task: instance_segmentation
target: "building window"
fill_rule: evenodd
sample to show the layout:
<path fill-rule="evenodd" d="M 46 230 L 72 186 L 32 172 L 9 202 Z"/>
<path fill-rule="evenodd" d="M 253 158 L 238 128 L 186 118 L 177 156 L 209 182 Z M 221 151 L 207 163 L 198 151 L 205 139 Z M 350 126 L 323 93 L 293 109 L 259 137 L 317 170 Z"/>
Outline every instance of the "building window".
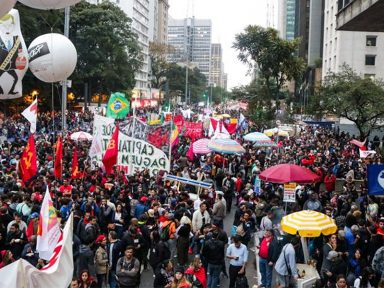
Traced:
<path fill-rule="evenodd" d="M 376 42 L 377 36 L 366 36 L 366 46 L 374 46 L 372 47 L 376 46 Z"/>
<path fill-rule="evenodd" d="M 364 74 L 364 78 L 370 78 L 372 80 L 376 79 L 375 78 L 375 74 Z"/>
<path fill-rule="evenodd" d="M 375 64 L 375 59 L 376 55 L 366 55 L 365 58 L 365 65 L 374 66 Z"/>

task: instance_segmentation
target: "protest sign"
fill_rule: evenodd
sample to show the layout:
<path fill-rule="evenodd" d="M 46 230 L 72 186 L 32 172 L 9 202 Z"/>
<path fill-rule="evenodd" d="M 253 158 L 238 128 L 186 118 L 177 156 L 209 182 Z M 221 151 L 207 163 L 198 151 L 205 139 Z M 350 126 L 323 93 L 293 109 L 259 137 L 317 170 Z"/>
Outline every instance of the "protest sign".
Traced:
<path fill-rule="evenodd" d="M 286 202 L 292 202 L 292 203 L 296 202 L 295 195 L 295 189 L 297 185 L 296 183 L 292 182 L 290 183 L 284 184 L 284 196 L 283 201 Z"/>

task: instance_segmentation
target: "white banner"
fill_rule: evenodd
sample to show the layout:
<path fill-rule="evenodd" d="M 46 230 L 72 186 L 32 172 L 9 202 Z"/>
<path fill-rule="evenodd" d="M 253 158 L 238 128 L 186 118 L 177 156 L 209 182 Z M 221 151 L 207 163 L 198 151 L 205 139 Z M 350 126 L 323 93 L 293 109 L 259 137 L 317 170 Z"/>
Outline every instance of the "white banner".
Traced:
<path fill-rule="evenodd" d="M 161 150 L 147 142 L 128 136 L 119 131 L 119 142 L 118 169 L 125 172 L 125 174 L 132 175 L 138 170 L 149 169 L 151 176 L 155 176 L 159 170 L 164 170 L 169 171 L 170 167 L 170 162 L 166 154 Z M 96 133 L 100 133 L 96 136 L 101 138 L 101 152 L 90 157 L 93 163 L 100 163 L 109 141 L 115 128 L 115 124 L 111 123 L 109 118 L 99 116 L 94 118 L 94 138 Z"/>
<path fill-rule="evenodd" d="M 73 214 L 71 214 L 65 226 L 62 236 L 56 246 L 52 257 L 46 266 L 39 270 L 23 259 L 21 259 L 6 266 L 0 270 L 0 287 L 15 288 L 53 287 L 66 288 L 70 283 L 73 276 L 73 269 L 74 271 L 72 244 L 73 232 Z"/>

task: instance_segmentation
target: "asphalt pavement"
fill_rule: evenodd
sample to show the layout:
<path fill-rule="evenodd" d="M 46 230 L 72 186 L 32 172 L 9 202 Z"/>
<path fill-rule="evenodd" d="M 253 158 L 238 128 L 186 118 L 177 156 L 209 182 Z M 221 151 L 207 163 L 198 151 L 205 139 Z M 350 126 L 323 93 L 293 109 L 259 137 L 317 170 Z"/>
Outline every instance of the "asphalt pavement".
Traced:
<path fill-rule="evenodd" d="M 250 288 L 257 283 L 256 275 L 255 260 L 255 255 L 253 251 L 249 249 L 249 257 L 247 265 L 246 273 L 249 285 Z M 154 281 L 153 273 L 151 268 L 148 269 L 150 270 L 146 270 L 142 271 L 140 288 L 153 288 L 153 279 Z M 233 206 L 230 214 L 228 214 L 224 220 L 224 229 L 230 237 L 230 232 L 233 222 L 236 206 Z M 221 275 L 220 287 L 229 287 L 229 279 L 224 277 Z M 254 247 L 253 241 L 247 246 L 250 248 Z M 190 259 L 191 261 L 195 255 L 190 255 Z M 229 265 L 227 260 L 226 267 L 228 270 Z"/>

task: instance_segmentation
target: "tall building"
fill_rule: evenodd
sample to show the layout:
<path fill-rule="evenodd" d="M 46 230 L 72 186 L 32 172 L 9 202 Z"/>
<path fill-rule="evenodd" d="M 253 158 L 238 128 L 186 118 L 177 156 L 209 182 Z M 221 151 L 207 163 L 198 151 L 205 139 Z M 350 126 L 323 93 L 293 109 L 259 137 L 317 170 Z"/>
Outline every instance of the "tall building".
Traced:
<path fill-rule="evenodd" d="M 336 30 L 336 16 L 338 9 L 338 0 L 325 0 L 324 21 L 324 36 L 323 59 L 323 80 L 328 72 L 339 72 L 345 63 L 362 76 L 375 78 L 384 79 L 384 33 L 380 32 L 353 32 Z"/>
<path fill-rule="evenodd" d="M 213 43 L 211 46 L 211 65 L 210 72 L 209 83 L 212 84 L 217 87 L 223 87 L 223 72 L 222 49 L 221 44 L 217 43 Z"/>
<path fill-rule="evenodd" d="M 161 43 L 165 44 L 167 43 L 168 35 L 168 19 L 169 1 L 167 0 L 157 0 L 158 2 L 158 14 L 157 41 Z"/>
<path fill-rule="evenodd" d="M 168 24 L 168 44 L 173 47 L 174 51 L 167 57 L 169 62 L 182 63 L 186 63 L 186 62 L 194 64 L 198 67 L 201 73 L 205 75 L 208 82 L 210 78 L 211 52 L 211 45 L 212 25 L 211 20 L 205 19 L 197 19 L 193 18 L 175 19 L 170 18 Z"/>

